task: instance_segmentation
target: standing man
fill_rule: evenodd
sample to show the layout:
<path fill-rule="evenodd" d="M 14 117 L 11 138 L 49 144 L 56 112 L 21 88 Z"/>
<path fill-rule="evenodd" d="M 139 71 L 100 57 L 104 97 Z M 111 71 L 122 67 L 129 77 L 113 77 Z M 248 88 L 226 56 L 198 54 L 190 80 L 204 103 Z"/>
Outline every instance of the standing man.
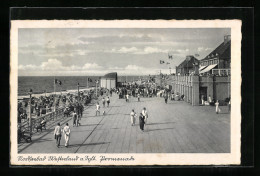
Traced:
<path fill-rule="evenodd" d="M 126 102 L 129 102 L 129 96 L 130 95 L 126 94 Z"/>
<path fill-rule="evenodd" d="M 139 122 L 140 128 L 143 132 L 144 130 L 145 118 L 141 112 L 139 116 Z"/>
<path fill-rule="evenodd" d="M 83 116 L 84 107 L 81 103 L 80 106 L 80 121 L 82 116 Z"/>
<path fill-rule="evenodd" d="M 142 111 L 142 115 L 144 116 L 144 123 L 146 123 L 147 125 L 148 113 L 145 107 L 144 107 Z"/>
<path fill-rule="evenodd" d="M 134 108 L 130 114 L 131 121 L 131 125 L 134 126 L 135 124 L 135 119 L 136 113 L 134 112 Z"/>
<path fill-rule="evenodd" d="M 63 130 L 65 142 L 65 147 L 68 147 L 69 143 L 70 135 L 70 131 L 71 133 L 69 126 L 67 122 L 66 125 Z"/>
<path fill-rule="evenodd" d="M 140 102 L 140 96 L 139 92 L 137 96 L 138 98 L 138 102 Z"/>
<path fill-rule="evenodd" d="M 61 127 L 59 122 L 55 128 L 54 133 L 54 135 L 56 140 L 56 144 L 59 149 L 61 137 Z"/>
<path fill-rule="evenodd" d="M 96 104 L 96 117 L 98 112 L 99 116 L 100 114 L 100 106 L 98 102 Z"/>
<path fill-rule="evenodd" d="M 73 127 L 76 126 L 77 126 L 77 122 L 78 118 L 77 116 L 78 116 L 75 110 L 74 110 L 72 115 L 73 117 Z"/>

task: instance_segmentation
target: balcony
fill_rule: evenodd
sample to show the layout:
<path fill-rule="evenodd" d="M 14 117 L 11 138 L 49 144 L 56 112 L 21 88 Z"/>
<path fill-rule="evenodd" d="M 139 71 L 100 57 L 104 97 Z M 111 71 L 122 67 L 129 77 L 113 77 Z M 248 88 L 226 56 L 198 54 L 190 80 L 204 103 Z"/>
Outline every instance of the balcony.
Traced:
<path fill-rule="evenodd" d="M 231 70 L 229 69 L 212 69 L 212 74 L 215 75 L 224 76 L 231 75 Z"/>

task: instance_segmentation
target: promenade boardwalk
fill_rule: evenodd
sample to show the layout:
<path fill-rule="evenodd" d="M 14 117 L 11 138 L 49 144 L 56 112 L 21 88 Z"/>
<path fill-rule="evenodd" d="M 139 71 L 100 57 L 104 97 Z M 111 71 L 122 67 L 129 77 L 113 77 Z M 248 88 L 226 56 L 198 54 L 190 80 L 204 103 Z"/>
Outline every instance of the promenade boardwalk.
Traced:
<path fill-rule="evenodd" d="M 37 133 L 32 137 L 33 143 L 18 144 L 18 153 L 230 153 L 230 115 L 226 107 L 221 106 L 222 112 L 219 114 L 215 114 L 215 108 L 208 106 L 194 106 L 182 101 L 171 101 L 167 104 L 164 103 L 164 99 L 159 97 L 149 98 L 141 98 L 141 102 L 137 102 L 137 98 L 130 97 L 130 102 L 127 102 L 123 99 L 119 99 L 115 93 L 111 98 L 110 107 L 101 108 L 101 116 L 95 116 L 95 106 L 93 103 L 85 109 L 81 122 L 81 126 L 77 127 L 73 127 L 71 117 L 63 119 L 61 122 L 62 128 L 68 122 L 71 129 L 70 147 L 64 147 L 64 136 L 62 136 L 61 147 L 57 149 L 53 134 L 54 126 L 42 132 Z M 135 126 L 131 126 L 130 117 L 130 113 L 133 108 L 138 115 L 145 106 L 149 115 L 148 122 L 145 126 L 145 131 L 142 132 L 139 127 L 139 121 L 137 117 Z M 103 110 L 107 111 L 105 116 L 102 115 Z"/>

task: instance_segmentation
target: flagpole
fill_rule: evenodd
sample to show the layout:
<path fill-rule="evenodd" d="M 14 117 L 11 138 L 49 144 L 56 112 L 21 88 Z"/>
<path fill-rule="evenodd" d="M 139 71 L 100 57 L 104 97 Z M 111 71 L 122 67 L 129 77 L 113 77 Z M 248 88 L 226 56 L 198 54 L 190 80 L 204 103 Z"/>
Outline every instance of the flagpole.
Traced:
<path fill-rule="evenodd" d="M 56 112 L 56 79 L 54 75 L 54 112 Z"/>
<path fill-rule="evenodd" d="M 88 79 L 87 77 L 87 89 L 88 87 L 89 77 Z"/>
<path fill-rule="evenodd" d="M 56 96 L 56 80 L 54 75 L 54 93 Z"/>
<path fill-rule="evenodd" d="M 161 73 L 161 69 L 160 71 L 160 88 L 162 85 L 162 80 Z"/>

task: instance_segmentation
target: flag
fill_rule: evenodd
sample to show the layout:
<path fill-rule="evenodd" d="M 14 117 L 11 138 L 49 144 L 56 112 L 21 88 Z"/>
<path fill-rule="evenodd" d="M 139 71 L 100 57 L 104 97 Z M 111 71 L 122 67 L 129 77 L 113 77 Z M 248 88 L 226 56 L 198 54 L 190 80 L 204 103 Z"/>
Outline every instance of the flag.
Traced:
<path fill-rule="evenodd" d="M 88 78 L 88 82 L 92 82 L 92 79 Z"/>
<path fill-rule="evenodd" d="M 55 79 L 55 82 L 53 83 L 57 84 L 62 85 L 62 82 L 59 80 Z"/>
<path fill-rule="evenodd" d="M 160 64 L 166 63 L 162 60 L 160 60 Z"/>

